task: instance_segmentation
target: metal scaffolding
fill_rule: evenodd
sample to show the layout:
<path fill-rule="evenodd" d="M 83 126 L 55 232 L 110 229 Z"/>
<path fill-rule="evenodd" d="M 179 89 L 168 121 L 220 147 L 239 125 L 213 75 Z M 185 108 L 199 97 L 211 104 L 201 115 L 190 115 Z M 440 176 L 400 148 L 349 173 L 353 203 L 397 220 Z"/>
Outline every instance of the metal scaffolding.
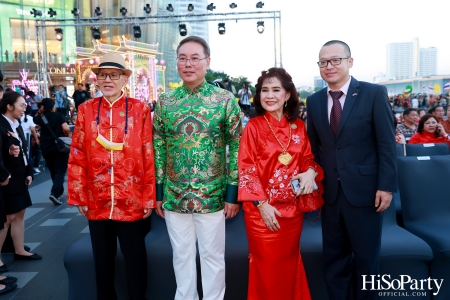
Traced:
<path fill-rule="evenodd" d="M 112 26 L 156 24 L 171 23 L 189 23 L 219 21 L 232 21 L 258 19 L 258 20 L 273 19 L 274 23 L 274 67 L 282 67 L 281 26 L 281 11 L 255 11 L 253 12 L 208 13 L 202 14 L 196 14 L 192 13 L 180 15 L 167 14 L 161 15 L 131 16 L 105 17 L 101 16 L 88 18 L 81 18 L 61 19 L 49 18 L 37 19 L 35 24 L 36 30 L 37 68 L 37 77 L 39 84 L 39 92 L 47 98 L 49 91 L 47 69 L 47 52 L 45 27 L 53 27 L 57 28 L 70 26 L 71 27 L 85 27 Z M 46 23 L 48 20 L 51 24 Z M 277 38 L 277 31 L 278 33 L 278 41 Z"/>

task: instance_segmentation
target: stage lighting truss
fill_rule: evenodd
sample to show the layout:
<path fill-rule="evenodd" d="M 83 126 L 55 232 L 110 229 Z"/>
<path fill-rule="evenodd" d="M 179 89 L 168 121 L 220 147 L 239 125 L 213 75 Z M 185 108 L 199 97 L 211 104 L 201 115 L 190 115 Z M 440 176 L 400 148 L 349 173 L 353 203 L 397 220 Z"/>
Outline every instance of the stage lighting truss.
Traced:
<path fill-rule="evenodd" d="M 35 19 L 36 17 L 37 16 L 42 16 L 42 11 L 34 9 L 33 7 L 31 12 L 30 10 L 30 14 L 34 16 Z"/>
<path fill-rule="evenodd" d="M 216 8 L 213 3 L 209 3 L 211 4 L 207 5 L 207 9 L 208 11 L 212 11 Z"/>
<path fill-rule="evenodd" d="M 94 12 L 97 16 L 101 16 L 103 13 L 102 9 L 100 7 L 96 7 L 94 11 Z"/>
<path fill-rule="evenodd" d="M 74 16 L 75 17 L 79 17 L 81 13 L 79 9 L 78 8 L 74 8 L 71 12 Z"/>
<path fill-rule="evenodd" d="M 233 9 L 237 7 L 237 4 L 233 3 L 232 3 L 228 6 L 232 9 Z"/>
<path fill-rule="evenodd" d="M 187 9 L 189 12 L 193 11 L 194 9 L 194 5 L 190 3 L 189 2 Z"/>
<path fill-rule="evenodd" d="M 141 31 L 141 27 L 137 25 L 136 25 L 134 26 L 133 27 L 133 34 L 135 38 L 141 38 L 142 33 Z"/>
<path fill-rule="evenodd" d="M 50 17 L 51 18 L 57 15 L 57 12 L 55 11 L 51 8 L 48 10 L 48 14 Z"/>
<path fill-rule="evenodd" d="M 126 8 L 124 7 L 122 7 L 119 12 L 120 12 L 122 16 L 126 16 L 127 12 L 128 12 Z"/>
<path fill-rule="evenodd" d="M 262 9 L 264 5 L 265 4 L 261 1 L 260 1 L 256 4 L 256 8 L 261 8 Z"/>
<path fill-rule="evenodd" d="M 168 4 L 166 8 L 169 12 L 173 12 L 174 10 L 173 6 L 171 5 L 173 4 Z"/>
<path fill-rule="evenodd" d="M 186 36 L 187 34 L 187 29 L 185 24 L 179 24 L 179 30 L 180 36 Z"/>
<path fill-rule="evenodd" d="M 218 31 L 220 35 L 224 35 L 226 32 L 225 23 L 219 23 L 218 26 Z"/>
<path fill-rule="evenodd" d="M 149 4 L 146 4 L 144 8 L 143 9 L 147 15 L 151 13 L 151 8 Z"/>
<path fill-rule="evenodd" d="M 264 27 L 264 21 L 258 21 L 257 24 L 257 29 L 258 33 L 262 34 L 263 33 L 265 28 Z"/>
<path fill-rule="evenodd" d="M 55 28 L 55 34 L 56 38 L 58 41 L 62 41 L 63 39 L 63 29 L 61 28 Z"/>
<path fill-rule="evenodd" d="M 98 27 L 91 27 L 92 35 L 93 38 L 97 40 L 101 39 L 101 37 L 100 28 Z"/>

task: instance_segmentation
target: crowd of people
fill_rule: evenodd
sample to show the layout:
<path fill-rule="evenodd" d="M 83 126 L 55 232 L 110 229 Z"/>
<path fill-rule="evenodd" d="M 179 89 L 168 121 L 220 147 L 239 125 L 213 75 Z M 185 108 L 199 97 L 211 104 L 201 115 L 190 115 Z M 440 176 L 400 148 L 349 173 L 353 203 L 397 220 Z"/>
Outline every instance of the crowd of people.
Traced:
<path fill-rule="evenodd" d="M 223 299 L 225 294 L 225 220 L 235 217 L 242 206 L 249 245 L 249 277 L 247 299 L 311 299 L 299 247 L 306 201 L 313 201 L 322 209 L 323 272 L 330 299 L 349 299 L 353 293 L 357 299 L 378 299 L 377 291 L 364 288 L 361 275 L 379 275 L 379 266 L 382 214 L 390 205 L 397 185 L 395 144 L 410 138 L 409 143 L 445 142 L 450 145 L 443 99 L 418 98 L 417 108 L 404 106 L 404 102 L 391 104 L 385 87 L 360 81 L 349 75 L 353 60 L 348 44 L 337 40 L 328 41 L 320 48 L 318 65 L 320 74 L 329 85 L 301 103 L 292 78 L 284 68 L 271 68 L 260 73 L 253 96 L 246 82 L 238 92 L 228 81 L 208 83 L 205 77 L 211 58 L 209 45 L 201 37 L 191 36 L 181 40 L 176 50 L 178 71 L 184 84 L 161 95 L 159 101 L 150 105 L 128 96 L 124 89 L 132 73 L 119 53 L 107 53 L 93 70 L 98 80 L 97 94 L 93 98 L 81 83 L 72 96 L 78 114 L 68 119 L 66 103 L 69 97 L 63 85 L 58 87 L 52 98 L 43 98 L 29 91 L 27 100 L 17 92 L 6 92 L 0 103 L 0 141 L 1 145 L 0 178 L 2 193 L 0 247 L 10 226 L 15 249 L 14 259 L 41 259 L 40 254 L 28 252 L 24 245 L 23 215 L 31 200 L 27 189 L 33 178 L 34 161 L 41 160 L 28 146 L 24 133 L 25 129 L 35 141 L 49 168 L 53 184 L 48 198 L 56 205 L 61 205 L 64 188 L 64 175 L 68 172 L 68 205 L 75 205 L 88 220 L 96 273 L 97 299 L 116 299 L 114 267 L 118 239 L 126 263 L 127 289 L 131 299 L 144 299 L 148 283 L 145 238 L 150 229 L 150 216 L 155 209 L 156 215 L 165 220 L 173 252 L 173 265 L 176 281 L 175 299 L 198 299 L 196 265 L 197 247 L 200 257 L 203 300 Z M 17 278 L 0 276 L 0 294 L 15 289 Z M 55 143 L 59 138 L 71 136 L 70 123 L 74 124 L 70 155 Z M 406 108 L 398 125 L 392 109 L 396 105 Z M 418 108 L 431 104 L 422 116 Z M 0 272 L 8 271 L 3 263 Z"/>

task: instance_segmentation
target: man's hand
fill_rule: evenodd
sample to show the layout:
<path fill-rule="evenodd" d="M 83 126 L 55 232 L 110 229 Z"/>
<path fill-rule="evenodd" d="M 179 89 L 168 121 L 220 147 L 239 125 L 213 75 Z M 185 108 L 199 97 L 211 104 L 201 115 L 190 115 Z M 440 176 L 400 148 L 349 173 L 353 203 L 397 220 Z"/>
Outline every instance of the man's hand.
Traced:
<path fill-rule="evenodd" d="M 32 181 L 32 176 L 27 176 L 25 182 L 25 183 L 28 187 L 31 183 Z"/>
<path fill-rule="evenodd" d="M 225 201 L 225 205 L 224 212 L 222 212 L 226 215 L 226 219 L 229 219 L 234 217 L 239 211 L 239 204 L 234 204 L 226 202 Z"/>
<path fill-rule="evenodd" d="M 77 206 L 80 213 L 82 215 L 86 217 L 87 211 L 88 211 L 88 207 L 87 206 L 83 206 L 79 205 Z"/>
<path fill-rule="evenodd" d="M 165 218 L 164 212 L 162 208 L 162 201 L 157 201 L 156 203 L 156 207 L 157 206 L 155 210 L 157 215 L 161 217 L 161 218 Z"/>
<path fill-rule="evenodd" d="M 377 212 L 381 212 L 386 210 L 389 207 L 392 200 L 392 194 L 393 193 L 389 192 L 378 190 L 376 194 L 375 203 L 375 207 L 378 207 Z"/>
<path fill-rule="evenodd" d="M 144 208 L 144 214 L 143 219 L 144 219 L 148 218 L 151 214 L 153 209 L 151 208 Z"/>
<path fill-rule="evenodd" d="M 3 182 L 1 182 L 1 186 L 6 186 L 9 182 L 9 177 Z"/>

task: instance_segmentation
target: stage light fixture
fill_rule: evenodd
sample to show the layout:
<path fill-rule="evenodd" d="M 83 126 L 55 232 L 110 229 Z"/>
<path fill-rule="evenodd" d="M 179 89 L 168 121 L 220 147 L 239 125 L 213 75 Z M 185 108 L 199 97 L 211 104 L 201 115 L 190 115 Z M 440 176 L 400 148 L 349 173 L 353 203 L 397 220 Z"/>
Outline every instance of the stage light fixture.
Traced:
<path fill-rule="evenodd" d="M 47 13 L 48 13 L 48 14 L 50 17 L 51 18 L 57 15 L 57 12 L 55 11 L 51 8 L 50 8 Z"/>
<path fill-rule="evenodd" d="M 194 9 L 194 5 L 190 3 L 189 2 L 187 9 L 189 11 L 193 11 Z"/>
<path fill-rule="evenodd" d="M 256 8 L 261 8 L 262 9 L 264 5 L 265 4 L 261 1 L 260 1 L 256 4 Z"/>
<path fill-rule="evenodd" d="M 218 26 L 218 31 L 220 35 L 224 35 L 226 32 L 225 23 L 219 23 Z"/>
<path fill-rule="evenodd" d="M 151 12 L 151 8 L 149 4 L 145 4 L 147 5 L 143 8 L 146 14 L 150 14 Z"/>
<path fill-rule="evenodd" d="M 133 33 L 135 38 L 141 38 L 141 27 L 137 25 L 136 25 L 134 26 L 133 27 Z"/>
<path fill-rule="evenodd" d="M 101 39 L 101 37 L 100 28 L 98 27 L 91 27 L 92 35 L 93 38 L 97 40 Z"/>
<path fill-rule="evenodd" d="M 173 6 L 171 5 L 173 4 L 168 4 L 166 8 L 169 12 L 173 12 L 174 10 Z"/>
<path fill-rule="evenodd" d="M 213 3 L 209 3 L 211 4 L 207 5 L 207 10 L 212 11 L 216 8 Z"/>
<path fill-rule="evenodd" d="M 179 30 L 180 36 L 186 36 L 187 34 L 187 29 L 185 24 L 179 24 Z"/>
<path fill-rule="evenodd" d="M 30 10 L 30 15 L 31 13 L 34 17 L 38 16 L 42 16 L 42 11 L 34 9 L 33 7 L 31 12 Z"/>
<path fill-rule="evenodd" d="M 59 41 L 62 41 L 63 39 L 63 29 L 61 28 L 55 28 L 56 39 Z"/>
<path fill-rule="evenodd" d="M 103 13 L 102 9 L 100 7 L 96 7 L 94 11 L 94 12 L 97 16 L 101 16 Z"/>
<path fill-rule="evenodd" d="M 120 13 L 123 15 L 121 16 L 125 16 L 127 13 L 127 9 L 124 7 L 123 6 L 120 10 Z"/>
<path fill-rule="evenodd" d="M 264 21 L 258 21 L 257 24 L 257 29 L 258 33 L 262 34 L 264 31 Z"/>
<path fill-rule="evenodd" d="M 237 7 L 237 4 L 233 3 L 232 3 L 228 6 L 232 9 L 233 9 Z"/>
<path fill-rule="evenodd" d="M 79 9 L 78 8 L 74 8 L 71 12 L 74 16 L 75 17 L 81 16 L 80 15 L 81 13 Z"/>

